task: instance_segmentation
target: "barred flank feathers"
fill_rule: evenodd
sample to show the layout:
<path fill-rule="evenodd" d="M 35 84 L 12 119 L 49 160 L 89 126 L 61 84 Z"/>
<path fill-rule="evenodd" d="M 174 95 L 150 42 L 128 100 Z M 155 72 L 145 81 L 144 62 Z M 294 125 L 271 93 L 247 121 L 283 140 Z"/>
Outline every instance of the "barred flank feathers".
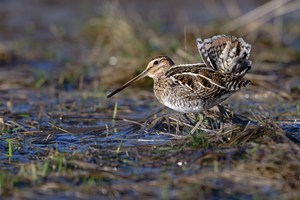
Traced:
<path fill-rule="evenodd" d="M 246 79 L 241 79 L 243 80 L 239 80 L 228 82 L 226 83 L 226 87 L 231 91 L 236 91 L 251 84 L 251 81 Z"/>

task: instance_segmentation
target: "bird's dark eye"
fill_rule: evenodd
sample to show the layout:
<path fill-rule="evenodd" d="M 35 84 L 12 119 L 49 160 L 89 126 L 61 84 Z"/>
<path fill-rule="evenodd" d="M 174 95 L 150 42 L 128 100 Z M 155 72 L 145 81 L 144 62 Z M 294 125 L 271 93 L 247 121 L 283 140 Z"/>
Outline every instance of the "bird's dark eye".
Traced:
<path fill-rule="evenodd" d="M 158 60 L 154 61 L 154 65 L 158 65 L 158 61 L 156 61 Z"/>

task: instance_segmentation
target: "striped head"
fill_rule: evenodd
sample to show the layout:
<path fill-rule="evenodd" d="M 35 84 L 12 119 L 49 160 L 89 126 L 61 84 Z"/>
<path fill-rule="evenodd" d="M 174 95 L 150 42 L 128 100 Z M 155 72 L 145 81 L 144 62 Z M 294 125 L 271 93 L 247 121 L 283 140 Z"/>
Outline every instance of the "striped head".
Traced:
<path fill-rule="evenodd" d="M 159 77 L 164 76 L 168 69 L 174 65 L 174 63 L 169 57 L 165 56 L 159 56 L 150 60 L 150 61 L 145 70 L 141 73 L 132 79 L 127 82 L 123 85 L 112 92 L 107 96 L 108 98 L 114 95 L 130 85 L 134 82 L 148 76 L 154 79 L 158 79 Z"/>
<path fill-rule="evenodd" d="M 154 79 L 158 78 L 162 76 L 166 73 L 168 69 L 174 65 L 174 63 L 169 57 L 165 56 L 159 56 L 150 60 L 149 64 L 147 66 L 146 71 L 145 69 L 147 76 L 148 76 Z"/>

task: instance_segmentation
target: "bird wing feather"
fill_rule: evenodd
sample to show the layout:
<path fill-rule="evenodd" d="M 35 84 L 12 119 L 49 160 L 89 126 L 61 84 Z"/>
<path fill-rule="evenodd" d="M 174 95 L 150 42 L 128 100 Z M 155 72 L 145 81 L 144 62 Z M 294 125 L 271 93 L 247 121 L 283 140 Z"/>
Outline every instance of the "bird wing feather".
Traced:
<path fill-rule="evenodd" d="M 215 71 L 210 68 L 207 68 L 203 62 L 203 65 L 195 66 L 189 66 L 181 65 L 175 66 L 169 69 L 166 73 L 166 77 L 173 87 L 179 86 L 190 91 L 197 92 L 195 93 L 206 95 L 210 95 L 214 92 L 221 90 L 227 91 L 226 85 L 222 78 L 218 76 L 223 76 L 217 74 L 219 73 Z"/>

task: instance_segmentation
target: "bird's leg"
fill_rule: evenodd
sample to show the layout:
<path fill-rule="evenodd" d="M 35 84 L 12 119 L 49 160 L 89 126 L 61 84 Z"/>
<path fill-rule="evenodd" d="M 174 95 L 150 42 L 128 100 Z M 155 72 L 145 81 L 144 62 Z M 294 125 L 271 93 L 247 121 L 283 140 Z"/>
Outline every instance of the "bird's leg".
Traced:
<path fill-rule="evenodd" d="M 224 126 L 224 124 L 226 120 L 227 119 L 225 118 L 230 119 L 231 115 L 231 113 L 226 110 L 226 109 L 222 104 L 218 104 L 217 106 L 220 114 L 219 113 L 220 127 L 221 130 Z"/>
<path fill-rule="evenodd" d="M 219 119 L 222 124 L 224 121 L 224 112 L 225 110 L 223 105 L 219 104 L 217 105 L 219 112 Z"/>
<path fill-rule="evenodd" d="M 176 119 L 177 117 L 176 128 L 176 134 L 180 133 L 179 123 L 180 121 L 180 114 L 179 116 L 177 112 L 176 117 L 177 115 Z"/>
<path fill-rule="evenodd" d="M 169 131 L 171 131 L 171 127 L 174 127 L 172 126 L 171 126 L 171 122 L 172 120 L 175 124 L 175 133 L 178 134 L 180 133 L 180 122 L 181 124 L 180 114 L 176 113 L 174 114 L 168 118 L 169 122 Z"/>
<path fill-rule="evenodd" d="M 191 131 L 190 132 L 190 136 L 192 134 L 197 130 L 204 120 L 203 114 L 201 113 L 198 114 L 198 120 L 197 118 L 198 121 Z"/>
<path fill-rule="evenodd" d="M 221 118 L 221 121 L 224 121 L 225 118 L 231 118 L 232 117 L 232 113 L 229 112 L 231 111 L 226 110 L 226 109 L 222 104 L 218 104 L 217 106 L 219 110 Z"/>

